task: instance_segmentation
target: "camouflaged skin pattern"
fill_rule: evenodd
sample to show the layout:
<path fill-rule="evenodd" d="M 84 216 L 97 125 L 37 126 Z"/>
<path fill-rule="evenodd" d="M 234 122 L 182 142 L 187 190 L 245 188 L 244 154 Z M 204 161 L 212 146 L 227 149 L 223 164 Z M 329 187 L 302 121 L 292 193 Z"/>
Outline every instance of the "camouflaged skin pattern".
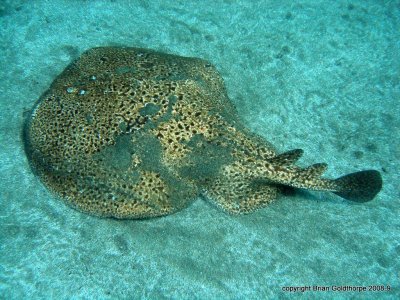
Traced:
<path fill-rule="evenodd" d="M 221 77 L 210 63 L 200 59 L 183 57 L 137 48 L 102 47 L 91 49 L 85 52 L 59 75 L 38 101 L 25 125 L 24 134 L 25 147 L 31 166 L 48 188 L 72 206 L 82 211 L 99 216 L 121 218 L 145 218 L 171 214 L 185 207 L 200 194 L 205 195 L 228 213 L 247 213 L 264 206 L 276 198 L 280 191 L 279 184 L 323 190 L 335 190 L 334 181 L 319 178 L 326 168 L 326 164 L 319 164 L 303 169 L 292 165 L 303 153 L 297 150 L 278 155 L 270 144 L 245 128 L 238 117 L 235 108 L 229 100 Z"/>
<path fill-rule="evenodd" d="M 30 160 L 32 165 L 45 184 L 54 192 L 79 210 L 101 216 L 112 216 L 118 218 L 142 218 L 170 214 L 188 205 L 205 187 L 213 185 L 213 189 L 227 188 L 222 179 L 216 180 L 222 168 L 251 153 L 267 157 L 273 156 L 274 152 L 268 144 L 246 137 L 247 131 L 236 133 L 236 124 L 242 127 L 236 116 L 236 112 L 228 98 L 221 78 L 213 66 L 204 60 L 180 57 L 137 48 L 94 48 L 84 53 L 55 80 L 48 91 L 40 98 L 27 127 L 27 137 Z"/>

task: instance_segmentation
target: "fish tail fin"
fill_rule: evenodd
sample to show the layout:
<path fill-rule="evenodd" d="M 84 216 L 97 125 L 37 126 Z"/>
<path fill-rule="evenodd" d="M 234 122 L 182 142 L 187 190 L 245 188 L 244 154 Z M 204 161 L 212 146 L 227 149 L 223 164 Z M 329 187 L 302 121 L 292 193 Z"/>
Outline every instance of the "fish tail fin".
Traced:
<path fill-rule="evenodd" d="M 366 171 L 361 171 L 342 176 L 334 181 L 338 187 L 338 191 L 333 192 L 342 198 L 356 202 L 366 202 L 372 200 L 382 188 L 382 179 L 381 175 L 378 171 L 374 170 L 364 170 Z"/>

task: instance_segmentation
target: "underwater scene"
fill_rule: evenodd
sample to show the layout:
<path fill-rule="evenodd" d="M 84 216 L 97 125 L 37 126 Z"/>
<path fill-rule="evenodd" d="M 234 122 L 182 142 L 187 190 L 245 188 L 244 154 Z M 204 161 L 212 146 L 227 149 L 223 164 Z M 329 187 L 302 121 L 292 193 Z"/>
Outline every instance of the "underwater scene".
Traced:
<path fill-rule="evenodd" d="M 400 295 L 400 193 L 398 188 L 400 148 L 400 3 L 396 1 L 150 1 L 141 0 L 49 1 L 3 0 L 0 4 L 0 82 L 0 299 L 284 299 L 288 298 L 323 299 L 397 299 Z"/>

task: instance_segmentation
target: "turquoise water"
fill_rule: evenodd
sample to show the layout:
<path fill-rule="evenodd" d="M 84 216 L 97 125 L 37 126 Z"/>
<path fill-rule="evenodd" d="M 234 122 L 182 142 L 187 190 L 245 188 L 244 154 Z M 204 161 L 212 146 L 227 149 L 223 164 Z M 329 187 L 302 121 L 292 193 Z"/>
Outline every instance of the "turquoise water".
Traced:
<path fill-rule="evenodd" d="M 0 91 L 0 298 L 9 299 L 133 299 L 138 298 L 161 299 L 253 299 L 298 296 L 306 298 L 393 298 L 400 296 L 400 232 L 398 176 L 400 111 L 400 5 L 398 1 L 281 1 L 17 1 L 0 1 Z M 24 151 L 20 134 L 24 115 L 62 70 L 83 51 L 94 46 L 119 45 L 143 47 L 185 56 L 201 57 L 210 61 L 219 69 L 225 81 L 229 95 L 249 128 L 266 138 L 281 151 L 297 148 L 304 149 L 303 165 L 321 162 L 329 163 L 328 177 L 335 177 L 362 169 L 376 169 L 382 172 L 384 188 L 374 201 L 363 204 L 352 204 L 333 195 L 300 191 L 293 195 L 284 196 L 266 208 L 245 216 L 229 216 L 200 198 L 187 209 L 167 217 L 142 221 L 122 221 L 92 217 L 74 210 L 54 198 L 31 172 Z M 365 287 L 367 291 L 344 291 L 348 287 Z M 382 286 L 386 291 L 368 291 L 371 286 Z"/>

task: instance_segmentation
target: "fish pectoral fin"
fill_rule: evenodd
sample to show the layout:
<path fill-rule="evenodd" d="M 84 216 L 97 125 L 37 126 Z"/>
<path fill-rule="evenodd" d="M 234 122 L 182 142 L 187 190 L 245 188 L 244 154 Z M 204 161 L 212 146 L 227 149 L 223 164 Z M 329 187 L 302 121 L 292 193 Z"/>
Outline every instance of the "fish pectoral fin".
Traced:
<path fill-rule="evenodd" d="M 382 188 L 382 179 L 381 175 L 378 171 L 374 170 L 365 170 L 345 175 L 333 181 L 338 186 L 339 190 L 333 192 L 337 195 L 345 199 L 350 200 L 356 202 L 366 202 L 372 200 Z"/>
<path fill-rule="evenodd" d="M 285 166 L 290 165 L 294 163 L 302 156 L 304 151 L 301 149 L 295 149 L 283 153 L 269 159 L 268 160 L 269 163 L 276 165 L 280 165 Z"/>

